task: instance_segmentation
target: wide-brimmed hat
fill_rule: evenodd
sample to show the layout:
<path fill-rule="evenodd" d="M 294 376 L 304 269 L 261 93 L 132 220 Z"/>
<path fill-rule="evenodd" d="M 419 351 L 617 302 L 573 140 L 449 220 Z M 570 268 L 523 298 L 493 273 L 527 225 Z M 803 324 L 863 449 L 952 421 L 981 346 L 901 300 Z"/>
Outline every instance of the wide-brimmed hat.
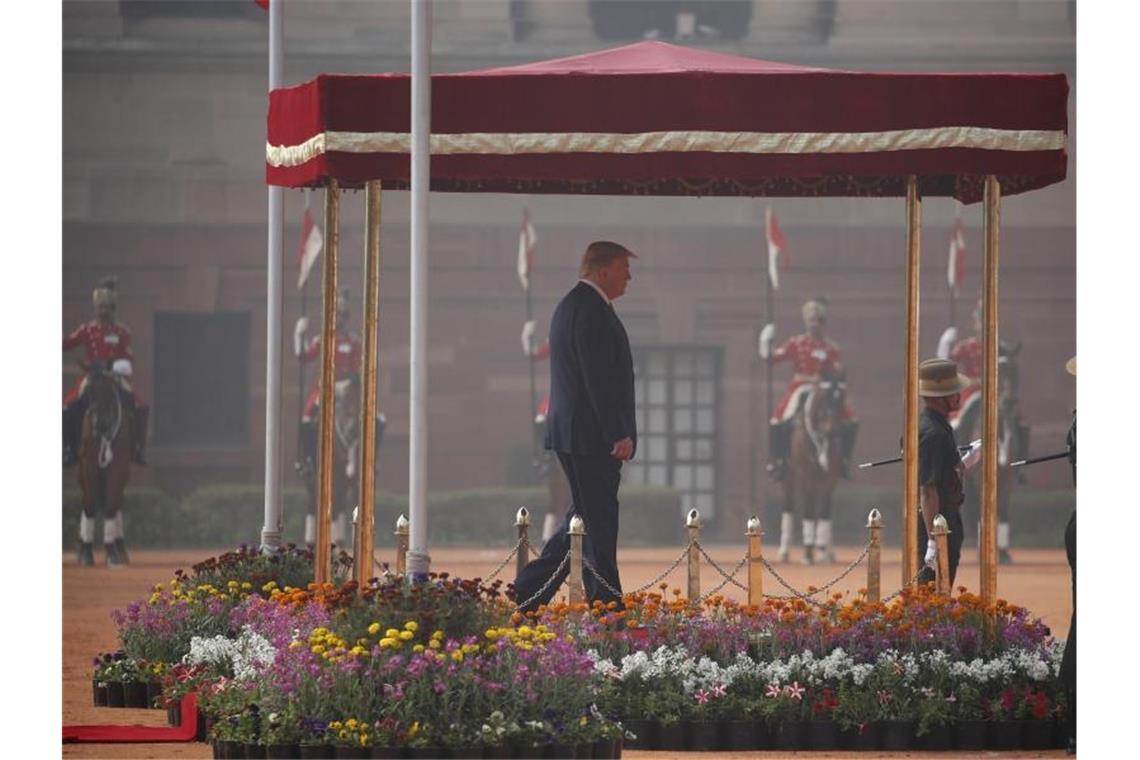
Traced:
<path fill-rule="evenodd" d="M 919 396 L 924 397 L 944 397 L 959 393 L 970 383 L 969 378 L 958 372 L 957 362 L 946 359 L 929 359 L 922 362 L 919 367 Z"/>
<path fill-rule="evenodd" d="M 1066 362 L 1065 367 L 1066 371 L 1073 376 L 1077 376 L 1077 358 L 1078 357 L 1074 356 Z"/>

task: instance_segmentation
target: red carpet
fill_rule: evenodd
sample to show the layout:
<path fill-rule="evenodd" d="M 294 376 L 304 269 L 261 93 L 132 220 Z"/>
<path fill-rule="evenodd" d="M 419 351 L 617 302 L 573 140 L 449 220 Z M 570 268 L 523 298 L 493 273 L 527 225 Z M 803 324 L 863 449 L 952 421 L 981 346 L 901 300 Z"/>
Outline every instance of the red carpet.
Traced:
<path fill-rule="evenodd" d="M 188 694 L 182 699 L 181 706 L 182 726 L 166 728 L 136 725 L 63 725 L 62 743 L 142 743 L 185 742 L 194 741 L 197 733 L 198 715 L 195 694 Z"/>

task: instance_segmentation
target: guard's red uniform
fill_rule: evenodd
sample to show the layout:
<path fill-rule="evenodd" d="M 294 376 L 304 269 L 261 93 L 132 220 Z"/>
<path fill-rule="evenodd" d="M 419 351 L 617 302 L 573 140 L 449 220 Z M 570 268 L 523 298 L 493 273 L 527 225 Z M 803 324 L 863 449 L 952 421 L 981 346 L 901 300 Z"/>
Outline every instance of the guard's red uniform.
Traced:
<path fill-rule="evenodd" d="M 336 380 L 342 380 L 359 373 L 362 366 L 362 339 L 356 332 L 339 330 L 336 333 L 336 349 L 334 355 L 334 375 Z M 319 377 L 306 402 L 302 418 L 306 422 L 311 421 L 320 399 L 320 382 Z M 313 361 L 321 356 L 320 336 L 316 336 L 310 340 L 301 357 L 303 361 Z"/>
<path fill-rule="evenodd" d="M 808 332 L 788 339 L 771 354 L 769 361 L 773 363 L 791 361 L 793 365 L 793 376 L 788 388 L 773 413 L 772 423 L 781 422 L 790 411 L 788 407 L 797 390 L 806 384 L 816 382 L 823 371 L 838 372 L 840 368 L 840 353 L 838 345 L 829 339 L 815 339 Z M 854 419 L 854 412 L 850 405 L 844 405 L 843 419 Z"/>
<path fill-rule="evenodd" d="M 69 350 L 82 345 L 85 350 L 85 360 L 88 365 L 121 359 L 134 360 L 131 348 L 131 332 L 125 325 L 115 322 L 105 322 L 95 319 L 81 325 L 63 340 L 63 350 Z M 73 402 L 79 396 L 85 377 L 80 377 L 64 399 L 65 405 Z M 141 403 L 137 393 L 134 393 L 136 403 Z"/>
<path fill-rule="evenodd" d="M 950 419 L 956 418 L 974 396 L 980 392 L 981 388 L 980 384 L 983 368 L 983 356 L 982 341 L 980 337 L 974 336 L 957 341 L 951 351 L 950 358 L 957 363 L 960 373 L 969 377 L 970 383 L 961 391 L 961 403 L 958 411 L 951 413 Z"/>

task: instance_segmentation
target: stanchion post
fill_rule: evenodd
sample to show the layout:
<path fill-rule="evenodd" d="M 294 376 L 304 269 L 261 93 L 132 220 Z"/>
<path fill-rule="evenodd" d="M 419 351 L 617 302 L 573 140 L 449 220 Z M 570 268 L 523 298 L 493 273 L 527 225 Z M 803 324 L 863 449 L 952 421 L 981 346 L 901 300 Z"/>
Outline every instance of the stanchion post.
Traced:
<path fill-rule="evenodd" d="M 998 362 L 999 292 L 998 283 L 1000 252 L 1000 227 L 1001 191 L 997 176 L 986 177 L 984 188 L 983 324 L 982 399 L 982 443 L 980 519 L 981 527 L 979 546 L 980 582 L 981 600 L 987 606 L 994 604 L 997 598 L 998 456 Z"/>
<path fill-rule="evenodd" d="M 757 516 L 753 515 L 747 522 L 746 536 L 747 540 L 749 561 L 748 584 L 748 604 L 760 606 L 763 600 L 762 551 L 762 536 L 761 523 Z"/>
<path fill-rule="evenodd" d="M 407 556 L 409 545 L 409 522 L 406 516 L 402 514 L 397 518 L 396 528 L 394 532 L 396 539 L 397 546 L 396 555 L 396 572 L 398 576 L 403 576 L 406 574 L 407 562 Z"/>
<path fill-rule="evenodd" d="M 686 518 L 686 527 L 689 541 L 688 550 L 687 591 L 689 604 L 697 604 L 700 599 L 700 557 L 698 549 L 700 536 L 700 515 L 698 510 L 691 509 Z"/>
<path fill-rule="evenodd" d="M 867 590 L 866 597 L 868 603 L 878 603 L 881 598 L 881 535 L 882 523 L 881 512 L 876 508 L 872 508 L 869 514 L 867 525 L 869 532 L 869 541 L 867 575 Z"/>
<path fill-rule="evenodd" d="M 318 488 L 314 581 L 319 584 L 329 582 L 331 570 L 331 536 L 333 485 L 334 410 L 335 354 L 336 349 L 335 324 L 339 238 L 339 186 L 337 180 L 329 178 L 325 191 L 325 222 L 323 252 L 320 405 Z"/>
<path fill-rule="evenodd" d="M 359 518 L 359 506 L 353 509 L 352 514 L 352 552 L 355 566 L 359 569 L 360 563 L 360 554 L 361 538 Z M 362 587 L 366 581 L 359 581 L 358 577 L 358 581 Z"/>
<path fill-rule="evenodd" d="M 941 595 L 950 595 L 950 582 L 948 548 L 949 527 L 945 517 L 940 514 L 934 517 L 932 525 L 932 535 L 937 545 L 936 592 Z"/>
<path fill-rule="evenodd" d="M 570 521 L 568 532 L 570 539 L 570 550 L 569 601 L 571 605 L 585 603 L 585 591 L 583 581 L 583 543 L 585 535 L 585 529 L 584 522 L 578 515 L 574 515 Z"/>
<path fill-rule="evenodd" d="M 519 508 L 516 514 L 515 527 L 516 525 L 517 531 L 516 578 L 520 575 L 527 564 L 529 559 L 529 534 L 528 536 L 530 521 L 529 512 L 525 506 Z"/>

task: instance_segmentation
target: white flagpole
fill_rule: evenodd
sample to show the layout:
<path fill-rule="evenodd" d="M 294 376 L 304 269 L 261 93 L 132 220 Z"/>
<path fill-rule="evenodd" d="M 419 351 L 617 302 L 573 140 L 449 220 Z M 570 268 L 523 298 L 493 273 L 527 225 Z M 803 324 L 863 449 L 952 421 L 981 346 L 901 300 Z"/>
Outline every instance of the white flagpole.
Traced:
<path fill-rule="evenodd" d="M 411 578 L 426 577 L 430 567 L 426 498 L 427 484 L 427 393 L 428 387 L 427 340 L 429 198 L 429 149 L 431 110 L 430 58 L 432 11 L 432 0 L 411 0 L 412 23 L 411 166 L 410 393 L 409 482 L 409 548 L 407 556 L 407 573 Z"/>
<path fill-rule="evenodd" d="M 280 547 L 282 527 L 282 513 L 280 496 L 281 446 L 280 424 L 281 414 L 281 344 L 283 313 L 283 187 L 270 185 L 268 189 L 267 258 L 267 299 L 265 445 L 264 520 L 261 536 L 262 550 Z M 269 91 L 281 86 L 283 69 L 282 30 L 283 26 L 283 1 L 273 0 L 269 4 Z"/>

